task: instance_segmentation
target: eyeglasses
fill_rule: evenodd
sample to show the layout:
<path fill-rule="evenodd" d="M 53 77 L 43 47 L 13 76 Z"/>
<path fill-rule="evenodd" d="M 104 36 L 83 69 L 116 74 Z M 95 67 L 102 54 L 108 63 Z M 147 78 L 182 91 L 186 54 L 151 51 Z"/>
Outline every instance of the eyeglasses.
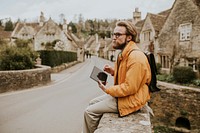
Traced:
<path fill-rule="evenodd" d="M 123 35 L 128 35 L 126 33 L 122 34 L 123 33 L 113 33 L 112 35 L 116 37 L 117 38 L 118 38 Z"/>

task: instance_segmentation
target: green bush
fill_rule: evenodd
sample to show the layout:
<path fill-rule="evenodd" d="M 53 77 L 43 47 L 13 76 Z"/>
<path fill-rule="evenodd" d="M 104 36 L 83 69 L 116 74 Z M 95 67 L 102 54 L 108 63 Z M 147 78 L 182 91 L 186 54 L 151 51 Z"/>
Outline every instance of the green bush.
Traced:
<path fill-rule="evenodd" d="M 192 83 L 197 86 L 200 86 L 200 79 L 195 79 L 197 80 L 193 80 Z"/>
<path fill-rule="evenodd" d="M 40 53 L 40 57 L 42 60 L 42 64 L 45 65 L 53 67 L 60 65 L 64 63 L 73 62 L 71 61 L 76 61 L 77 59 L 77 53 L 73 52 L 65 51 L 47 50 L 43 50 L 41 51 L 37 51 Z"/>
<path fill-rule="evenodd" d="M 160 63 L 156 63 L 157 73 L 158 74 L 160 74 L 161 69 L 162 65 Z"/>
<path fill-rule="evenodd" d="M 161 126 L 155 126 L 154 129 L 154 133 L 177 133 L 177 132 L 173 130 L 175 129 L 170 129 L 169 127 Z"/>
<path fill-rule="evenodd" d="M 188 83 L 192 81 L 194 78 L 195 80 L 195 74 L 192 68 L 191 67 L 187 67 L 177 66 L 173 68 L 173 74 L 174 80 L 180 83 Z"/>
<path fill-rule="evenodd" d="M 30 69 L 34 68 L 35 63 L 35 59 L 36 59 L 38 54 L 30 49 L 31 48 L 19 48 L 15 46 L 12 46 L 3 48 L 2 49 L 0 52 L 0 70 L 19 70 Z"/>
<path fill-rule="evenodd" d="M 168 75 L 166 74 L 164 74 L 160 75 L 160 74 L 156 76 L 157 78 L 157 80 L 162 81 L 166 81 Z"/>

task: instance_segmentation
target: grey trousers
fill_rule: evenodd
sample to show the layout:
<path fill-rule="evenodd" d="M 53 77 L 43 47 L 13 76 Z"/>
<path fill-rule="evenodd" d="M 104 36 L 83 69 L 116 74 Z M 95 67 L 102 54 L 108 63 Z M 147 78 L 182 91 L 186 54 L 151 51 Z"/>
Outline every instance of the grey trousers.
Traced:
<path fill-rule="evenodd" d="M 117 104 L 117 99 L 109 95 L 105 94 L 90 101 L 89 105 L 86 109 L 84 113 L 84 118 L 83 129 L 83 133 L 94 133 L 95 129 L 96 130 L 100 120 L 104 112 L 105 113 L 118 113 Z"/>

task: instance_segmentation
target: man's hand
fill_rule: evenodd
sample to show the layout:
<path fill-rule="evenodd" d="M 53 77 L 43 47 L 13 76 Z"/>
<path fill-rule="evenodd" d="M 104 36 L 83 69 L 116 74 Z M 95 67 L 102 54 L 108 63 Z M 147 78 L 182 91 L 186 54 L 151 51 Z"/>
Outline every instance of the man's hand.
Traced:
<path fill-rule="evenodd" d="M 114 70 L 111 66 L 106 64 L 107 65 L 105 65 L 103 70 L 108 73 L 112 75 L 113 77 L 114 74 Z"/>
<path fill-rule="evenodd" d="M 105 92 L 106 88 L 106 86 L 105 88 L 106 82 L 105 85 L 102 83 L 103 82 L 99 80 L 98 83 L 99 87 Z"/>

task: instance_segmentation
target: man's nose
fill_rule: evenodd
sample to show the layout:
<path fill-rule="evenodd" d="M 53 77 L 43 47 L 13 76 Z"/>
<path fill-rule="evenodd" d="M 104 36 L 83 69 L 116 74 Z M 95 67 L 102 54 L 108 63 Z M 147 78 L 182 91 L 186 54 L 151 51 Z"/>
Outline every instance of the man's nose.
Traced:
<path fill-rule="evenodd" d="M 114 34 L 112 37 L 112 40 L 116 40 L 116 36 Z"/>

